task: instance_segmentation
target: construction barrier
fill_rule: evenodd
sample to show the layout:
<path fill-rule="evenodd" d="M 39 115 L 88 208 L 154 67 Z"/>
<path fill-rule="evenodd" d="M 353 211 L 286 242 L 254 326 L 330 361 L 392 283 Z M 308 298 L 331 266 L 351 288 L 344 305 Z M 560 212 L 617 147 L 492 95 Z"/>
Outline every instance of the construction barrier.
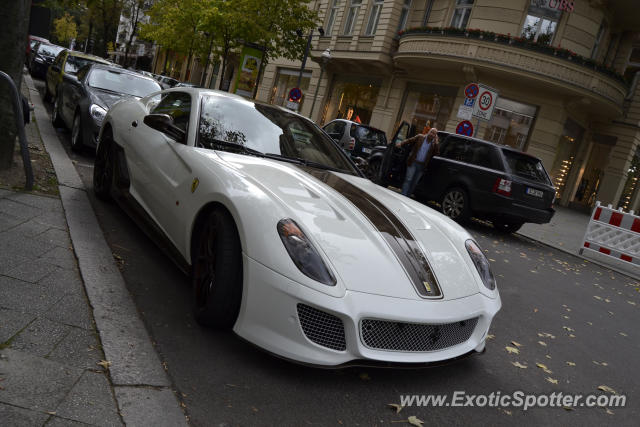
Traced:
<path fill-rule="evenodd" d="M 583 245 L 578 252 L 582 255 L 593 255 L 597 253 L 599 259 L 605 261 L 611 261 L 618 265 L 622 262 L 640 272 L 640 216 L 636 216 L 633 211 L 626 213 L 621 210 L 613 209 L 611 204 L 606 207 L 602 206 L 598 201 L 591 216 L 583 241 Z"/>

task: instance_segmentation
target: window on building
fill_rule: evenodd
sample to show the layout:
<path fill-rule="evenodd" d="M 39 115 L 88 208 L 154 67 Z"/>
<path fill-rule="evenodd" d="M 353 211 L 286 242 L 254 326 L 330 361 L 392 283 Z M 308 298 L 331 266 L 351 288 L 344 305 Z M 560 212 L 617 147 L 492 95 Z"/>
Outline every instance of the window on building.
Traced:
<path fill-rule="evenodd" d="M 473 0 L 456 0 L 455 10 L 451 22 L 451 26 L 457 28 L 466 28 L 468 23 L 469 18 L 473 5 Z"/>
<path fill-rule="evenodd" d="M 345 22 L 344 31 L 344 35 L 351 35 L 355 26 L 355 22 L 361 6 L 362 0 L 350 0 L 349 9 L 348 8 L 347 18 Z"/>
<path fill-rule="evenodd" d="M 400 31 L 406 28 L 407 22 L 408 22 L 408 18 L 411 7 L 412 0 L 404 0 L 402 7 L 399 24 L 397 30 Z"/>
<path fill-rule="evenodd" d="M 531 125 L 536 114 L 536 107 L 510 100 L 506 98 L 499 98 L 496 104 L 491 121 L 489 122 L 484 135 L 484 139 L 497 143 L 510 146 L 522 150 L 525 148 L 526 142 L 531 129 Z"/>
<path fill-rule="evenodd" d="M 604 21 L 603 21 L 600 26 L 597 34 L 591 54 L 591 59 L 596 59 L 598 51 L 599 46 L 603 38 L 605 31 L 606 26 Z"/>
<path fill-rule="evenodd" d="M 371 35 L 375 34 L 383 4 L 383 0 L 372 0 L 372 6 L 367 25 L 365 33 L 367 35 Z"/>
<path fill-rule="evenodd" d="M 332 30 L 334 25 L 338 10 L 339 6 L 339 0 L 333 0 L 331 4 L 331 6 L 329 10 L 328 19 L 325 28 L 325 35 L 327 36 L 331 35 Z"/>
<path fill-rule="evenodd" d="M 555 8 L 550 7 L 548 3 L 537 5 L 530 5 L 527 16 L 525 20 L 522 32 L 522 37 L 542 44 L 550 45 L 556 30 L 558 22 L 562 12 Z"/>
<path fill-rule="evenodd" d="M 630 83 L 634 83 L 633 81 L 635 76 L 640 70 L 640 46 L 633 48 L 630 55 L 624 75 L 625 79 Z"/>

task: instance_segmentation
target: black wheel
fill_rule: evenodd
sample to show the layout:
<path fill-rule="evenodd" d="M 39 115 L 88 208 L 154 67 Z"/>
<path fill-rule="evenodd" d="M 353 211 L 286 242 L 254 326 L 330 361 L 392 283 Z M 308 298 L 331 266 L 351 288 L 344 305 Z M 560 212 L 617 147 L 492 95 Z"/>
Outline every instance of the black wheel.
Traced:
<path fill-rule="evenodd" d="M 463 222 L 469 219 L 470 215 L 469 199 L 465 190 L 459 187 L 455 187 L 447 190 L 441 202 L 442 212 L 455 221 L 459 222 Z"/>
<path fill-rule="evenodd" d="M 114 163 L 115 157 L 112 137 L 110 133 L 105 132 L 99 145 L 96 155 L 94 165 L 93 184 L 94 192 L 98 198 L 107 201 L 111 199 L 111 187 L 113 182 L 114 170 Z"/>
<path fill-rule="evenodd" d="M 497 220 L 493 220 L 492 223 L 495 229 L 498 231 L 508 234 L 514 233 L 520 229 L 524 223 L 522 222 L 513 221 Z"/>
<path fill-rule="evenodd" d="M 51 116 L 51 120 L 54 127 L 62 127 L 65 125 L 64 124 L 59 114 L 59 97 L 57 96 L 55 97 Z"/>
<path fill-rule="evenodd" d="M 75 114 L 72 127 L 71 136 L 71 149 L 76 152 L 82 151 L 83 146 L 82 133 L 80 113 L 79 112 Z"/>
<path fill-rule="evenodd" d="M 192 279 L 194 298 L 194 314 L 197 321 L 206 326 L 224 329 L 228 329 L 233 326 L 237 318 L 240 307 L 242 292 L 242 269 L 241 246 L 234 222 L 228 213 L 221 210 L 215 210 L 210 213 L 197 231 L 192 264 Z"/>

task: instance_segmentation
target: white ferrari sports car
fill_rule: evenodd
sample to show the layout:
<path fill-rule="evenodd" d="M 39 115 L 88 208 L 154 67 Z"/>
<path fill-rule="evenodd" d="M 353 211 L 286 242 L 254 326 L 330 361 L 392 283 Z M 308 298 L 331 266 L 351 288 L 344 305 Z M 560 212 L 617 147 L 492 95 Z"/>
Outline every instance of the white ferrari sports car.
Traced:
<path fill-rule="evenodd" d="M 139 99 L 122 100 L 110 109 L 101 128 L 94 169 L 94 191 L 101 199 L 114 199 L 192 279 L 195 318 L 204 325 L 231 329 L 241 337 L 274 354 L 303 363 L 326 366 L 372 363 L 425 364 L 458 358 L 483 351 L 491 321 L 502 305 L 490 266 L 481 249 L 463 228 L 435 211 L 367 180 L 339 146 L 312 121 L 279 107 L 255 103 L 233 95 L 205 89 L 174 88 Z"/>

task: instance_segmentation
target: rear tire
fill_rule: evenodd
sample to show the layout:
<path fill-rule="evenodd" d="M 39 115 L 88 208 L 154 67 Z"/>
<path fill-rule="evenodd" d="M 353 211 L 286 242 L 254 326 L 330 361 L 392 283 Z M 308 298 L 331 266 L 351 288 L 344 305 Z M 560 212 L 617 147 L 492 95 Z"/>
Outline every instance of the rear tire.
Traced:
<path fill-rule="evenodd" d="M 502 233 L 509 234 L 513 233 L 519 230 L 525 222 L 513 222 L 501 220 L 493 220 L 492 223 L 494 228 L 498 231 Z"/>
<path fill-rule="evenodd" d="M 468 221 L 471 215 L 468 196 L 465 190 L 459 187 L 455 187 L 447 190 L 444 195 L 441 203 L 442 213 L 457 222 L 463 222 Z"/>
<path fill-rule="evenodd" d="M 229 214 L 220 208 L 209 213 L 195 233 L 196 240 L 192 257 L 192 280 L 194 300 L 194 315 L 199 324 L 220 329 L 231 329 L 237 320 L 240 307 L 242 294 L 242 254 L 240 242 L 234 221 Z"/>
<path fill-rule="evenodd" d="M 94 166 L 93 183 L 93 187 L 95 195 L 102 200 L 107 201 L 111 200 L 111 189 L 113 182 L 115 166 L 114 162 L 115 160 L 115 151 L 113 145 L 114 143 L 111 135 L 109 132 L 105 132 L 99 145 L 96 154 Z"/>

